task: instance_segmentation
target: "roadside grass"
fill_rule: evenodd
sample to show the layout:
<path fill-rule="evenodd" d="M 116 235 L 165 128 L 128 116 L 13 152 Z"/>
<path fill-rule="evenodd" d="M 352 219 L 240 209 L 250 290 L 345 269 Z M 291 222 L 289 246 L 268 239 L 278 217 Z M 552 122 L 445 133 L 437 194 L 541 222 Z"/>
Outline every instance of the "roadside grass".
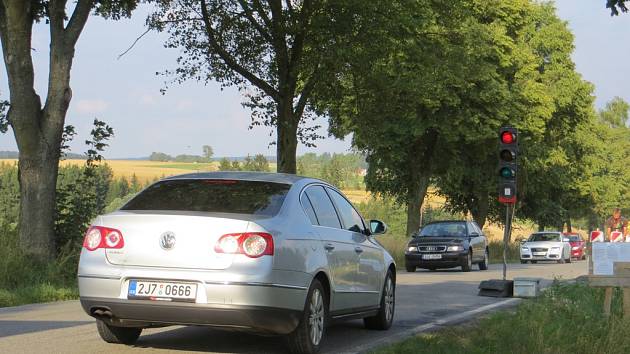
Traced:
<path fill-rule="evenodd" d="M 488 244 L 490 259 L 490 264 L 503 263 L 503 242 L 495 240 L 490 240 Z M 520 256 L 519 251 L 520 243 L 516 242 L 510 242 L 508 245 L 507 259 L 508 263 L 513 263 L 520 262 Z"/>
<path fill-rule="evenodd" d="M 630 326 L 630 320 L 622 318 L 621 292 L 617 291 L 613 304 L 613 313 L 609 319 L 602 314 L 603 298 L 603 289 L 591 288 L 583 284 L 572 284 L 556 283 L 541 295 L 538 299 L 526 300 L 513 311 L 503 311 L 492 314 L 471 324 L 443 329 L 435 332 L 420 334 L 399 343 L 376 350 L 373 354 L 438 353 L 547 353 L 551 354 L 574 353 L 630 353 L 630 338 L 627 334 L 627 330 Z"/>
<path fill-rule="evenodd" d="M 76 280 L 76 268 L 77 250 L 69 248 L 65 251 L 54 261 L 47 263 L 38 262 L 19 251 L 17 233 L 14 225 L 0 224 L 0 240 L 3 246 L 0 250 L 0 307 L 15 306 L 24 304 L 74 299 L 78 298 L 78 290 Z"/>

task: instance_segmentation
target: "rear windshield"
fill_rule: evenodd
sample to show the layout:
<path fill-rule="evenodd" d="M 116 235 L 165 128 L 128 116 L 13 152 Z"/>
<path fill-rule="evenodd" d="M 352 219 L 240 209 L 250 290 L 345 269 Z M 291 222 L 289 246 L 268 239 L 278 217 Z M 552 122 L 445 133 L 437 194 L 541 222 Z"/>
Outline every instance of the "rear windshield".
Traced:
<path fill-rule="evenodd" d="M 529 241 L 559 241 L 560 239 L 560 235 L 556 233 L 537 233 L 531 235 Z"/>
<path fill-rule="evenodd" d="M 179 180 L 161 181 L 150 186 L 126 204 L 120 210 L 136 210 L 185 211 L 231 213 L 271 216 L 276 215 L 282 206 L 285 197 L 291 186 L 287 184 L 256 181 L 206 179 L 204 180 Z"/>

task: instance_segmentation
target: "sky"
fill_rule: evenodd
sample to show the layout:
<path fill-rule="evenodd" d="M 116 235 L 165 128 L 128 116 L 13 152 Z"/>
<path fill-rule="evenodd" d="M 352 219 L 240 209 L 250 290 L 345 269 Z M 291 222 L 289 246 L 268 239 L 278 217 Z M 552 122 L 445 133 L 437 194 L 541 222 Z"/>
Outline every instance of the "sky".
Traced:
<path fill-rule="evenodd" d="M 172 154 L 201 154 L 202 145 L 212 145 L 216 157 L 253 154 L 275 155 L 275 146 L 268 145 L 275 140 L 275 132 L 265 126 L 248 129 L 251 113 L 241 105 L 242 97 L 236 88 L 221 89 L 217 83 L 207 84 L 189 81 L 183 84 L 170 84 L 164 96 L 160 92 L 168 78 L 155 73 L 176 68 L 177 49 L 164 49 L 165 35 L 153 32 L 146 34 L 127 55 L 118 58 L 145 29 L 146 8 L 140 8 L 132 18 L 114 22 L 91 16 L 77 46 L 71 79 L 73 96 L 65 124 L 75 125 L 79 134 L 70 145 L 72 152 L 79 153 L 86 151 L 84 142 L 88 137 L 94 117 L 104 121 L 114 128 L 115 134 L 103 156 L 111 159 L 145 157 L 156 151 Z M 575 36 L 574 60 L 578 71 L 595 86 L 596 104 L 599 108 L 616 95 L 630 102 L 630 66 L 625 64 L 630 56 L 630 47 L 624 39 L 630 38 L 630 14 L 611 17 L 604 0 L 556 0 L 558 15 L 568 23 Z M 48 59 L 48 28 L 39 24 L 35 29 L 32 47 L 36 73 L 36 88 L 43 100 L 45 96 Z M 329 137 L 317 142 L 316 148 L 298 147 L 298 154 L 309 152 L 349 152 L 351 139 L 339 140 Z M 18 150 L 11 130 L 5 134 L 0 134 L 0 150 Z M 0 97 L 8 98 L 6 75 L 3 64 L 0 73 Z M 320 135 L 326 136 L 326 119 L 320 118 L 317 123 L 323 126 Z"/>

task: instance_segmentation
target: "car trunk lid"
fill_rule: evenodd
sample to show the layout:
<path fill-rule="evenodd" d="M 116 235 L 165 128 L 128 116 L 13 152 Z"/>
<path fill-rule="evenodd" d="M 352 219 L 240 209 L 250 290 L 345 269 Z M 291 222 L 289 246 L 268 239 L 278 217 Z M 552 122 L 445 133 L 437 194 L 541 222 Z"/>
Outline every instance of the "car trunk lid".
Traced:
<path fill-rule="evenodd" d="M 229 268 L 234 258 L 233 254 L 215 253 L 214 247 L 218 239 L 223 235 L 230 233 L 247 232 L 250 222 L 247 217 L 235 215 L 214 215 L 206 213 L 174 212 L 119 212 L 103 216 L 99 221 L 105 226 L 117 228 L 122 233 L 125 246 L 121 249 L 107 249 L 106 254 L 109 262 L 115 265 L 216 270 Z"/>

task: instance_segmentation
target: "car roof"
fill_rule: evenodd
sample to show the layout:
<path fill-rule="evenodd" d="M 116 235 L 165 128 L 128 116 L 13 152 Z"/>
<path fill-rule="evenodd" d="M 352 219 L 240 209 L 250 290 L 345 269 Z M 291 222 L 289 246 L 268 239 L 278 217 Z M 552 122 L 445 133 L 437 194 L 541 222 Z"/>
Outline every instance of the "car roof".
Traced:
<path fill-rule="evenodd" d="M 292 184 L 302 180 L 311 180 L 312 178 L 282 173 L 256 172 L 249 172 L 224 171 L 220 172 L 205 172 L 191 173 L 173 176 L 162 179 L 163 181 L 170 180 L 202 179 L 223 179 L 238 180 L 257 181 Z"/>
<path fill-rule="evenodd" d="M 446 223 L 465 223 L 470 221 L 464 220 L 441 220 L 439 221 L 433 221 L 428 223 L 423 226 L 425 226 L 433 224 Z"/>

